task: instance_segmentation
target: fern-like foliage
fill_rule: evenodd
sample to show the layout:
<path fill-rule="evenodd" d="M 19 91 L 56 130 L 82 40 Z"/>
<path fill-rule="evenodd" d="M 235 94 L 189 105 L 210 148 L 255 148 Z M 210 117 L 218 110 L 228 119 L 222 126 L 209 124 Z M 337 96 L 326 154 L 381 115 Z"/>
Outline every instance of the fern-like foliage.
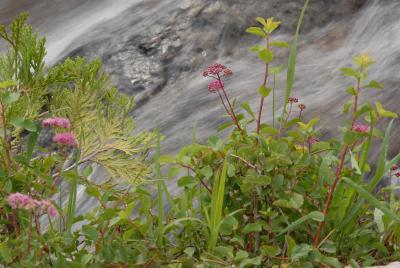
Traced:
<path fill-rule="evenodd" d="M 89 161 L 97 163 L 106 169 L 112 178 L 123 178 L 131 182 L 135 182 L 150 172 L 144 161 L 148 150 L 154 143 L 155 133 L 143 132 L 133 135 L 134 125 L 130 113 L 134 107 L 134 98 L 120 93 L 111 84 L 108 78 L 101 70 L 101 63 L 97 60 L 88 63 L 84 57 L 73 59 L 68 59 L 63 63 L 52 69 L 50 75 L 54 81 L 63 81 L 53 91 L 51 108 L 56 114 L 70 119 L 73 132 L 77 135 L 82 151 L 82 161 Z"/>
<path fill-rule="evenodd" d="M 0 37 L 7 46 L 7 53 L 0 56 L 0 90 L 3 102 L 1 106 L 7 120 L 0 128 L 7 130 L 12 141 L 12 152 L 20 152 L 24 150 L 23 135 L 24 131 L 36 132 L 40 130 L 39 121 L 48 116 L 63 116 L 69 118 L 72 125 L 71 129 L 78 138 L 81 150 L 81 162 L 91 162 L 99 164 L 107 170 L 112 178 L 123 178 L 131 182 L 136 182 L 150 172 L 145 162 L 148 151 L 154 144 L 155 134 L 151 132 L 142 132 L 134 134 L 134 124 L 130 114 L 134 106 L 134 97 L 125 95 L 117 91 L 101 68 L 101 63 L 98 59 L 89 63 L 85 58 L 67 59 L 55 67 L 45 68 L 45 39 L 39 37 L 26 22 L 28 15 L 23 13 L 9 26 L 0 26 Z M 0 159 L 0 165 L 6 167 L 5 159 Z M 8 149 L 1 145 L 2 151 Z M 3 100 L 10 100 L 10 104 Z"/>

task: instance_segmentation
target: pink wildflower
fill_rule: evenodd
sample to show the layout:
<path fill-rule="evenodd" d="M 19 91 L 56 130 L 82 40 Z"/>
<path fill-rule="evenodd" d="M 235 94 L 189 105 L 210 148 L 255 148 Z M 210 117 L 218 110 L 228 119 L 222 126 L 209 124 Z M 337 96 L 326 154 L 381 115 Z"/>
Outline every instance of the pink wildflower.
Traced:
<path fill-rule="evenodd" d="M 353 131 L 361 133 L 368 133 L 370 130 L 370 126 L 361 124 L 357 123 L 359 124 L 355 124 L 352 129 Z"/>
<path fill-rule="evenodd" d="M 399 167 L 397 164 L 394 164 L 391 168 L 392 171 L 394 171 L 400 168 Z"/>
<path fill-rule="evenodd" d="M 41 210 L 42 213 L 46 213 L 50 216 L 52 217 L 56 217 L 58 214 L 58 212 L 51 202 L 47 200 L 43 200 L 39 202 L 39 206 Z"/>
<path fill-rule="evenodd" d="M 215 81 L 210 82 L 208 86 L 208 91 L 211 92 L 215 92 L 220 89 L 223 89 L 223 85 L 224 86 L 222 81 L 218 80 L 213 80 Z"/>
<path fill-rule="evenodd" d="M 66 129 L 70 128 L 70 123 L 69 119 L 65 118 L 57 117 L 51 117 L 53 118 L 48 118 L 42 121 L 42 126 L 45 127 L 61 127 Z"/>
<path fill-rule="evenodd" d="M 310 137 L 308 141 L 310 145 L 313 145 L 319 142 L 319 139 L 315 136 L 311 136 L 313 137 Z"/>
<path fill-rule="evenodd" d="M 294 97 L 289 97 L 288 99 L 288 103 L 292 103 L 290 104 L 294 103 L 298 103 L 298 98 Z"/>
<path fill-rule="evenodd" d="M 7 199 L 9 204 L 13 209 L 22 208 L 26 209 L 30 209 L 34 208 L 35 205 L 32 198 L 26 195 L 19 193 L 12 193 L 14 194 L 10 194 Z"/>
<path fill-rule="evenodd" d="M 398 179 L 400 176 L 400 172 L 398 172 L 394 174 Z"/>
<path fill-rule="evenodd" d="M 215 63 L 210 66 L 203 72 L 203 76 L 206 77 L 215 77 L 213 78 L 220 76 L 218 77 L 228 76 L 232 75 L 232 71 L 230 69 L 223 65 L 218 63 Z"/>
<path fill-rule="evenodd" d="M 53 138 L 53 142 L 58 144 L 63 145 L 75 147 L 77 147 L 78 144 L 76 139 L 73 133 L 67 132 L 63 133 L 56 134 Z"/>

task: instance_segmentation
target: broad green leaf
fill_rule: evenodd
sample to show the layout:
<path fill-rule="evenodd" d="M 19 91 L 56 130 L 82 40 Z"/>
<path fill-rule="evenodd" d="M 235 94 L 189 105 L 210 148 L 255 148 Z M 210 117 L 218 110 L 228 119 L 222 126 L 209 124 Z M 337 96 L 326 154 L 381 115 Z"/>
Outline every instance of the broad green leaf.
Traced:
<path fill-rule="evenodd" d="M 353 69 L 348 67 L 345 67 L 340 69 L 343 76 L 358 78 L 359 77 L 359 73 Z"/>
<path fill-rule="evenodd" d="M 379 101 L 376 101 L 375 104 L 376 104 L 377 112 L 380 117 L 385 117 L 396 118 L 399 116 L 395 113 L 384 109 L 382 105 Z"/>
<path fill-rule="evenodd" d="M 13 118 L 12 120 L 11 118 L 10 124 L 17 128 L 22 128 L 32 132 L 36 132 L 37 130 L 37 126 L 34 121 L 29 120 L 21 118 Z"/>
<path fill-rule="evenodd" d="M 219 257 L 222 258 L 228 258 L 232 259 L 234 257 L 233 252 L 233 247 L 231 246 L 217 246 L 214 251 L 214 254 Z"/>
<path fill-rule="evenodd" d="M 263 29 L 259 27 L 250 27 L 246 29 L 246 32 L 251 34 L 256 35 L 263 37 L 266 37 L 267 36 Z"/>
<path fill-rule="evenodd" d="M 262 51 L 266 49 L 266 47 L 262 45 L 255 45 L 249 48 L 249 50 L 253 52 L 258 52 Z"/>
<path fill-rule="evenodd" d="M 223 143 L 221 139 L 219 137 L 215 136 L 211 136 L 208 140 L 209 145 L 216 151 L 218 151 L 223 148 Z"/>
<path fill-rule="evenodd" d="M 243 228 L 242 233 L 247 234 L 247 233 L 256 232 L 260 232 L 262 229 L 262 227 L 260 223 L 250 223 L 248 224 Z"/>
<path fill-rule="evenodd" d="M 259 90 L 258 90 L 261 96 L 265 98 L 266 97 L 270 94 L 271 90 L 271 89 L 266 87 L 263 85 L 261 86 L 260 86 Z"/>
<path fill-rule="evenodd" d="M 97 241 L 98 237 L 99 234 L 97 229 L 94 227 L 90 225 L 83 225 L 82 228 L 82 230 L 86 237 L 93 241 Z"/>
<path fill-rule="evenodd" d="M 367 85 L 363 85 L 362 88 L 369 88 L 378 89 L 382 89 L 384 88 L 383 84 L 382 84 L 375 80 L 371 80 Z"/>
<path fill-rule="evenodd" d="M 273 41 L 268 44 L 271 46 L 273 46 L 285 48 L 289 48 L 289 44 L 287 42 L 279 41 Z"/>
<path fill-rule="evenodd" d="M 261 51 L 258 54 L 259 58 L 265 62 L 265 63 L 269 63 L 273 61 L 273 52 L 271 50 L 265 49 Z"/>
<path fill-rule="evenodd" d="M 189 188 L 194 187 L 198 185 L 198 180 L 197 180 L 192 176 L 183 176 L 177 181 L 177 185 L 180 187 L 187 187 Z"/>
<path fill-rule="evenodd" d="M 1 96 L 2 101 L 6 104 L 10 104 L 15 102 L 19 100 L 20 94 L 17 92 L 12 92 L 8 91 L 4 93 Z"/>

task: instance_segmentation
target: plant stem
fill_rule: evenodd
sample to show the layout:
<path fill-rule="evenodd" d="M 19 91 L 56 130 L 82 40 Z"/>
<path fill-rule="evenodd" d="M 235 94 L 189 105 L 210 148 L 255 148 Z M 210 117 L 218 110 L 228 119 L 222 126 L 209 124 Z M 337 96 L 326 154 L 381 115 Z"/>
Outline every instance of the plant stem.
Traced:
<path fill-rule="evenodd" d="M 264 102 L 265 97 L 261 95 L 260 99 L 260 103 L 258 113 L 258 117 L 256 121 L 257 124 L 256 129 L 256 133 L 258 134 L 260 130 L 261 121 L 262 113 Z M 262 84 L 265 88 L 269 75 L 269 65 L 267 62 L 265 65 L 265 72 L 264 79 Z M 266 39 L 266 49 L 269 50 L 269 38 L 267 34 Z"/>
<path fill-rule="evenodd" d="M 235 113 L 232 106 L 228 96 L 226 92 L 223 84 L 219 75 L 217 75 L 217 78 L 220 84 L 222 91 L 227 102 L 228 103 L 229 111 L 224 102 L 222 99 L 222 97 L 219 92 L 219 90 L 217 90 L 228 114 L 231 115 L 233 121 L 239 130 L 242 130 L 240 126 Z"/>
<path fill-rule="evenodd" d="M 324 220 L 320 222 L 316 233 L 314 237 L 313 242 L 314 247 L 317 247 L 319 244 L 319 239 L 326 220 L 333 197 L 336 187 L 340 179 L 340 177 L 342 170 L 344 166 L 345 158 L 349 150 L 349 145 L 346 144 L 342 150 L 340 157 L 340 161 L 335 173 L 335 180 L 331 187 L 329 191 L 328 198 L 325 204 L 324 210 L 323 212 L 324 216 Z M 361 80 L 362 79 L 358 78 L 356 84 L 356 93 L 354 103 L 354 108 L 352 117 L 351 122 L 351 128 L 352 130 L 356 119 L 356 113 L 358 109 L 358 102 L 359 98 L 358 97 L 360 90 L 360 84 Z"/>
<path fill-rule="evenodd" d="M 0 127 L 4 128 L 3 129 L 3 143 L 6 163 L 6 167 L 8 175 L 10 175 L 12 166 L 11 153 L 11 148 L 7 131 L 7 124 L 5 112 L 5 107 L 3 103 L 1 101 L 0 103 Z"/>

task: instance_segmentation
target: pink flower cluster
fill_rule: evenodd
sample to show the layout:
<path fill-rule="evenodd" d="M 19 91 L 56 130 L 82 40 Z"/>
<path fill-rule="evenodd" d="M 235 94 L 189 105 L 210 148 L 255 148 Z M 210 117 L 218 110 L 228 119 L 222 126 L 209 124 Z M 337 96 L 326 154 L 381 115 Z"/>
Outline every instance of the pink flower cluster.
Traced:
<path fill-rule="evenodd" d="M 76 147 L 78 146 L 78 144 L 74 134 L 69 132 L 63 132 L 65 133 L 60 133 L 55 135 L 53 138 L 53 142 L 58 144 L 67 146 Z"/>
<path fill-rule="evenodd" d="M 42 126 L 45 127 L 61 127 L 66 129 L 70 128 L 70 122 L 67 118 L 55 117 L 51 117 L 53 118 L 48 118 L 42 121 Z"/>
<path fill-rule="evenodd" d="M 53 142 L 58 144 L 68 146 L 75 147 L 79 146 L 76 138 L 74 134 L 70 132 L 63 132 L 65 133 L 60 133 L 55 135 L 53 138 Z M 61 127 L 67 129 L 71 127 L 70 121 L 66 118 L 56 117 L 51 117 L 53 118 L 48 118 L 42 121 L 42 126 L 45 127 Z"/>
<path fill-rule="evenodd" d="M 220 89 L 223 89 L 224 85 L 222 81 L 218 80 L 213 80 L 215 81 L 210 82 L 208 86 L 208 91 L 211 92 L 215 92 Z"/>
<path fill-rule="evenodd" d="M 310 145 L 313 145 L 319 142 L 319 139 L 315 136 L 311 136 L 313 137 L 310 137 L 308 141 Z"/>
<path fill-rule="evenodd" d="M 210 66 L 203 72 L 203 76 L 205 77 L 220 78 L 224 76 L 229 76 L 233 74 L 231 70 L 225 66 L 221 64 L 217 63 L 215 63 Z"/>
<path fill-rule="evenodd" d="M 34 211 L 37 210 L 41 212 L 41 213 L 45 213 L 52 217 L 57 217 L 58 213 L 56 209 L 49 200 L 38 200 L 34 199 L 29 196 L 19 193 L 13 193 L 8 196 L 8 202 L 10 206 L 14 209 L 22 209 Z"/>
<path fill-rule="evenodd" d="M 290 104 L 294 103 L 298 103 L 298 98 L 296 97 L 289 97 L 288 99 L 288 103 L 292 103 Z"/>
<path fill-rule="evenodd" d="M 391 168 L 392 171 L 395 171 L 394 175 L 398 178 L 400 177 L 400 171 L 397 170 L 399 170 L 399 166 L 396 164 L 394 164 Z"/>
<path fill-rule="evenodd" d="M 353 126 L 352 130 L 359 133 L 368 133 L 370 130 L 370 126 L 361 124 L 359 123 L 358 123 Z"/>

